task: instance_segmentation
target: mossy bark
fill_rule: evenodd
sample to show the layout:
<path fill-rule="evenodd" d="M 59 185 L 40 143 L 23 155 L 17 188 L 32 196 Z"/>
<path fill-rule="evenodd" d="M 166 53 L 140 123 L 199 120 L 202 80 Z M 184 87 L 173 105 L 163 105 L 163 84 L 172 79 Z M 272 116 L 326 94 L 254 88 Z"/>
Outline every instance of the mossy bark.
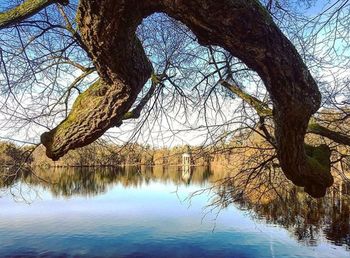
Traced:
<path fill-rule="evenodd" d="M 294 47 L 275 24 L 266 10 L 257 0 L 225 0 L 221 1 L 211 0 L 127 0 L 81 0 L 79 6 L 79 24 L 82 38 L 88 49 L 103 83 L 112 89 L 107 91 L 106 99 L 98 109 L 105 110 L 113 109 L 114 118 L 96 115 L 93 120 L 82 122 L 80 115 L 68 124 L 63 123 L 43 138 L 51 158 L 56 159 L 71 149 L 88 144 L 121 119 L 130 107 L 151 72 L 151 68 L 139 42 L 135 35 L 136 26 L 146 17 L 155 12 L 164 12 L 188 26 L 203 45 L 217 45 L 223 47 L 233 55 L 239 58 L 260 75 L 273 101 L 273 113 L 278 156 L 282 169 L 287 177 L 295 183 L 304 187 L 311 195 L 319 197 L 333 181 L 332 177 L 324 176 L 324 171 L 309 162 L 304 145 L 304 138 L 310 117 L 320 106 L 321 95 L 313 78 Z M 99 110 L 87 108 L 85 112 L 99 113 Z M 79 132 L 79 136 L 72 138 L 73 132 Z M 118 105 L 110 104 L 117 100 Z M 118 96 L 123 96 L 120 100 Z"/>
<path fill-rule="evenodd" d="M 54 3 L 60 3 L 65 5 L 68 4 L 68 0 L 26 0 L 21 4 L 7 11 L 3 12 L 0 13 L 0 29 L 10 26 L 19 22 L 37 13 L 41 10 L 50 5 Z"/>
<path fill-rule="evenodd" d="M 332 140 L 340 144 L 350 146 L 350 138 L 349 136 L 339 132 L 332 130 L 329 129 L 323 126 L 318 123 L 313 119 L 311 119 L 308 126 L 307 131 L 327 138 Z"/>
<path fill-rule="evenodd" d="M 241 88 L 234 84 L 232 84 L 224 80 L 221 80 L 220 83 L 226 88 L 246 102 L 252 107 L 254 108 L 257 113 L 260 117 L 271 117 L 273 114 L 272 109 L 270 109 L 266 103 L 264 103 L 256 98 L 243 91 Z"/>
<path fill-rule="evenodd" d="M 130 97 L 130 92 L 126 91 L 117 83 L 110 85 L 108 85 L 100 79 L 93 84 L 85 91 L 77 97 L 71 111 L 66 119 L 60 123 L 57 127 L 49 132 L 45 132 L 41 137 L 41 141 L 46 147 L 46 155 L 54 160 L 56 160 L 71 148 L 73 143 L 75 148 L 84 146 L 92 142 L 98 137 L 102 135 L 105 131 L 105 124 L 111 126 L 118 123 L 118 118 L 127 111 L 116 108 L 127 101 Z M 128 109 L 126 105 L 124 109 Z M 71 139 L 68 141 L 65 139 Z"/>
<path fill-rule="evenodd" d="M 81 35 L 99 75 L 100 79 L 84 92 L 78 96 L 68 117 L 55 128 L 49 132 L 43 133 L 41 140 L 47 151 L 47 156 L 54 160 L 58 159 L 70 150 L 87 145 L 95 140 L 111 127 L 120 125 L 125 115 L 131 107 L 145 83 L 151 75 L 152 67 L 144 52 L 143 48 L 135 33 L 136 28 L 143 18 L 136 13 L 132 14 L 134 9 L 132 5 L 124 4 L 119 1 L 107 5 L 99 1 L 81 1 L 79 7 L 79 26 Z"/>
<path fill-rule="evenodd" d="M 324 195 L 326 188 L 322 187 L 318 187 L 319 182 L 328 182 L 329 186 L 334 182 L 330 172 L 330 159 L 331 151 L 327 145 L 313 146 L 304 143 L 304 148 L 305 150 L 307 167 L 312 168 L 309 170 L 305 170 L 303 176 L 296 177 L 293 182 L 297 185 L 304 186 L 305 179 L 307 178 L 307 181 L 315 181 L 305 190 L 315 196 L 320 197 Z M 273 112 L 265 103 L 243 91 L 243 90 L 236 85 L 223 80 L 220 83 L 226 88 L 246 102 L 253 108 L 254 108 L 258 115 L 263 118 L 272 116 Z M 328 129 L 316 122 L 314 118 L 311 118 L 307 128 L 307 132 L 316 134 L 327 138 L 341 144 L 350 146 L 350 138 L 346 135 Z M 274 138 L 272 142 L 276 142 Z"/>

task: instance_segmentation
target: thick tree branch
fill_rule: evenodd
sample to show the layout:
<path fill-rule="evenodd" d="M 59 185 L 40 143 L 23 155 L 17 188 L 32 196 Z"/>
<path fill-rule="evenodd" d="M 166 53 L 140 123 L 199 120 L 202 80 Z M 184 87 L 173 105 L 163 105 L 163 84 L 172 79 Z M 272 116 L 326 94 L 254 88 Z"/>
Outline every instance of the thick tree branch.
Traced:
<path fill-rule="evenodd" d="M 49 157 L 57 159 L 71 149 L 86 145 L 97 139 L 109 128 L 122 120 L 125 113 L 130 109 L 142 87 L 151 74 L 152 70 L 142 47 L 135 34 L 136 28 L 144 18 L 156 12 L 163 12 L 187 25 L 197 37 L 201 45 L 216 45 L 222 47 L 241 60 L 250 68 L 257 72 L 262 79 L 273 102 L 273 117 L 275 124 L 275 135 L 278 157 L 282 169 L 287 178 L 297 185 L 305 187 L 305 191 L 315 197 L 323 196 L 327 188 L 333 184 L 333 179 L 329 169 L 318 166 L 326 163 L 317 158 L 321 156 L 329 158 L 327 151 L 321 151 L 326 155 L 315 155 L 315 163 L 306 154 L 304 139 L 310 118 L 320 108 L 321 96 L 316 83 L 292 43 L 284 36 L 267 11 L 258 0 L 241 0 L 227 1 L 205 0 L 142 0 L 80 0 L 78 22 L 82 39 L 88 49 L 95 66 L 100 76 L 101 80 L 78 99 L 76 107 L 84 102 L 84 108 L 76 112 L 74 107 L 67 121 L 42 137 Z"/>
<path fill-rule="evenodd" d="M 244 91 L 239 87 L 236 84 L 230 83 L 222 79 L 220 82 L 222 85 L 251 106 L 257 113 L 261 117 L 272 117 L 272 109 L 267 106 L 267 104 L 252 96 Z M 344 145 L 350 146 L 350 137 L 342 133 L 331 130 L 317 123 L 316 119 L 311 118 L 307 128 L 307 132 L 322 136 L 327 138 L 337 143 Z"/>
<path fill-rule="evenodd" d="M 319 135 L 327 138 L 337 143 L 344 145 L 350 146 L 350 137 L 340 132 L 337 132 L 329 129 L 321 125 L 315 121 L 316 120 L 312 118 L 309 123 L 308 125 L 307 132 Z"/>
<path fill-rule="evenodd" d="M 143 86 L 151 75 L 153 69 L 135 33 L 137 25 L 141 22 L 142 18 L 138 12 L 134 12 L 135 6 L 131 3 L 125 7 L 123 1 L 116 1 L 111 5 L 104 5 L 97 1 L 81 1 L 79 12 L 79 26 L 83 41 L 88 49 L 93 62 L 99 75 L 100 79 L 78 96 L 68 117 L 52 130 L 43 134 L 40 139 L 46 147 L 46 155 L 56 161 L 69 150 L 84 146 L 99 138 L 103 133 L 111 127 L 120 125 L 125 115 L 131 108 Z M 122 10 L 119 15 L 115 15 L 120 8 Z"/>
<path fill-rule="evenodd" d="M 27 0 L 22 3 L 22 4 L 15 7 L 14 8 L 7 11 L 3 12 L 0 13 L 0 29 L 2 29 L 16 24 L 34 15 L 43 9 L 50 5 L 55 3 L 59 3 L 63 5 L 66 5 L 70 2 L 67 0 Z"/>

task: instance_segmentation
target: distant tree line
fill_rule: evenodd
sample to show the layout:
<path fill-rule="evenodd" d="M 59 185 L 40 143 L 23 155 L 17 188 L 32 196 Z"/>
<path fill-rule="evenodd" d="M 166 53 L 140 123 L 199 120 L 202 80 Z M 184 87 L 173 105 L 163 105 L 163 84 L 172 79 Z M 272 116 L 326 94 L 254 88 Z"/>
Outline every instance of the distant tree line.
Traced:
<path fill-rule="evenodd" d="M 24 163 L 28 163 L 32 162 L 32 159 L 29 154 L 30 152 L 31 147 L 27 146 L 21 148 L 13 143 L 9 142 L 1 142 L 0 140 L 0 166 L 6 166 L 19 164 Z"/>
<path fill-rule="evenodd" d="M 137 165 L 181 165 L 182 161 L 182 154 L 186 152 L 191 152 L 193 165 L 209 165 L 210 156 L 199 147 L 178 146 L 171 148 L 152 148 L 148 145 L 135 144 L 119 145 L 108 143 L 100 140 L 99 142 L 71 151 L 68 154 L 57 161 L 53 161 L 45 156 L 45 147 L 41 145 L 32 150 L 29 146 L 21 147 L 9 142 L 0 142 L 0 165 L 4 166 L 13 165 L 19 165 L 24 163 L 36 166 L 61 167 L 68 166 L 114 166 Z"/>

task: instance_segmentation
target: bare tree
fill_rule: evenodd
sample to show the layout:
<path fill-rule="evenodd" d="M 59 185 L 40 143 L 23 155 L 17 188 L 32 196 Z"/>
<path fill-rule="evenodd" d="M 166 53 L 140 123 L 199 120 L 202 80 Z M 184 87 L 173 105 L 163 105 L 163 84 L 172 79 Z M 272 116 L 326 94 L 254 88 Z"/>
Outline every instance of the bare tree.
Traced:
<path fill-rule="evenodd" d="M 204 130 L 211 144 L 239 135 L 248 130 L 260 133 L 275 152 L 267 161 L 277 160 L 287 178 L 314 197 L 321 197 L 333 182 L 331 171 L 331 155 L 334 150 L 334 143 L 348 147 L 349 139 L 344 128 L 332 127 L 333 122 L 326 123 L 321 115 L 312 116 L 322 106 L 335 108 L 342 114 L 336 118 L 346 121 L 348 114 L 346 107 L 347 100 L 348 78 L 336 76 L 348 70 L 348 16 L 348 1 L 337 1 L 321 10 L 317 16 L 311 18 L 302 12 L 317 1 L 303 1 L 304 7 L 289 1 L 198 1 L 183 1 L 149 0 L 139 1 L 83 0 L 69 4 L 65 1 L 35 1 L 27 0 L 0 14 L 1 39 L 3 43 L 1 49 L 3 124 L 11 126 L 7 121 L 18 121 L 20 127 L 35 124 L 49 129 L 40 137 L 50 158 L 57 159 L 69 150 L 89 144 L 104 134 L 109 128 L 119 126 L 127 120 L 141 117 L 133 135 L 140 131 L 148 123 L 148 128 L 154 128 L 157 117 L 169 118 L 168 114 L 180 105 L 182 110 L 197 109 L 203 114 Z M 330 142 L 318 146 L 303 143 L 307 132 L 329 138 Z M 244 100 L 227 114 L 226 103 L 230 103 L 235 96 Z M 166 13 L 171 19 L 162 14 L 156 14 L 142 23 L 144 18 L 159 12 Z M 334 69 L 326 77 L 323 71 L 330 68 Z M 324 103 L 321 102 L 321 93 L 325 94 Z M 191 119 L 187 111 L 186 120 Z M 330 80 L 332 74 L 337 80 Z M 30 104 L 26 103 L 29 94 Z"/>

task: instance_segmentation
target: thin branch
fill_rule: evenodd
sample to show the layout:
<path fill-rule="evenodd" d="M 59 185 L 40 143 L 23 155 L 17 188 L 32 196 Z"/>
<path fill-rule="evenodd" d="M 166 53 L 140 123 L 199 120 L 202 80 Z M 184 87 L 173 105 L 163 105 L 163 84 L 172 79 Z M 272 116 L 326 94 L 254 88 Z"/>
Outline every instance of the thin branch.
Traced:
<path fill-rule="evenodd" d="M 264 103 L 256 98 L 245 92 L 241 88 L 234 84 L 228 82 L 224 80 L 221 80 L 220 83 L 226 88 L 246 102 L 255 110 L 260 117 L 272 117 L 272 109 L 269 108 L 266 103 Z M 337 143 L 345 145 L 350 146 L 350 137 L 342 133 L 331 130 L 321 125 L 313 118 L 311 118 L 306 132 L 319 135 L 327 138 Z"/>

